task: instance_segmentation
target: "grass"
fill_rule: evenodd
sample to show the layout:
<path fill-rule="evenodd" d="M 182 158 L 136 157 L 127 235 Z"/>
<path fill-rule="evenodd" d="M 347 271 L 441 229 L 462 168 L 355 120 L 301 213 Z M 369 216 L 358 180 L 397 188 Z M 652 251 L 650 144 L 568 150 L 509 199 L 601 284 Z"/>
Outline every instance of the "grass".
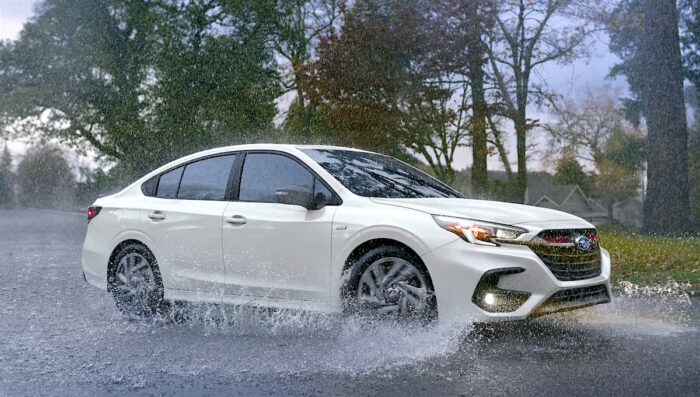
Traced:
<path fill-rule="evenodd" d="M 694 289 L 700 288 L 700 236 L 680 237 L 661 237 L 637 234 L 632 231 L 626 231 L 603 227 L 599 229 L 602 246 L 610 252 L 612 265 L 612 282 L 628 281 L 641 285 L 664 284 L 670 280 L 682 283 L 690 283 Z"/>

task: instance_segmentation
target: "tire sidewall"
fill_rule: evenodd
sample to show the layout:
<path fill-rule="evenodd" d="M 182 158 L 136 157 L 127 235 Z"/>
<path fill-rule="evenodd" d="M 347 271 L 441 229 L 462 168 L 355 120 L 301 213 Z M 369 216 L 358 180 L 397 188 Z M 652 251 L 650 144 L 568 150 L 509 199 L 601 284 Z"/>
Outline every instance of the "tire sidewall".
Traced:
<path fill-rule="evenodd" d="M 356 313 L 358 308 L 357 292 L 362 274 L 375 262 L 380 259 L 393 257 L 405 260 L 409 262 L 421 272 L 424 277 L 428 291 L 433 295 L 428 303 L 431 311 L 429 315 L 430 320 L 437 316 L 437 308 L 433 286 L 427 270 L 420 259 L 414 254 L 401 247 L 391 246 L 380 246 L 371 249 L 366 252 L 352 264 L 349 270 L 349 275 L 343 287 L 341 297 L 344 313 Z"/>
<path fill-rule="evenodd" d="M 148 248 L 141 244 L 134 243 L 124 246 L 115 257 L 110 268 L 110 272 L 108 276 L 108 287 L 114 299 L 117 306 L 122 313 L 130 317 L 135 317 L 148 318 L 162 314 L 166 308 L 163 285 L 161 275 L 154 256 Z M 157 288 L 157 297 L 149 302 L 149 311 L 145 313 L 135 313 L 131 311 L 118 300 L 115 289 L 117 282 L 117 274 L 120 261 L 126 256 L 133 253 L 141 254 L 147 261 L 155 280 Z"/>

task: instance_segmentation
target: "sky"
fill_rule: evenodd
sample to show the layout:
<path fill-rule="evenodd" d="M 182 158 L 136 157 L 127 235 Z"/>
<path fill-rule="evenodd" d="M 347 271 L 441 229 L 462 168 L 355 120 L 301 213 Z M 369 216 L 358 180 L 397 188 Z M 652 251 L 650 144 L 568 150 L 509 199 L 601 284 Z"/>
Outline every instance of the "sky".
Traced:
<path fill-rule="evenodd" d="M 25 21 L 30 18 L 33 13 L 34 4 L 38 1 L 28 0 L 0 0 L 0 39 L 16 39 L 18 36 Z"/>
<path fill-rule="evenodd" d="M 569 65 L 560 65 L 556 63 L 545 64 L 537 72 L 536 79 L 546 81 L 550 88 L 567 97 L 576 97 L 577 93 L 589 88 L 594 90 L 602 87 L 607 84 L 614 88 L 626 90 L 626 84 L 623 79 L 611 80 L 607 78 L 610 68 L 620 60 L 608 50 L 607 36 L 602 34 L 592 40 L 589 48 L 590 56 L 584 59 L 580 59 Z M 33 14 L 34 7 L 40 1 L 32 0 L 0 0 L 0 39 L 7 39 L 12 40 L 17 38 L 24 24 Z M 463 148 L 458 151 L 454 165 L 456 169 L 462 169 L 471 164 L 470 148 Z M 552 165 L 545 162 L 535 153 L 528 161 L 528 168 L 534 170 L 551 170 Z M 26 151 L 27 145 L 21 142 L 9 142 L 8 147 L 17 155 L 21 155 Z M 507 134 L 506 148 L 509 152 L 511 163 L 515 162 L 515 149 L 512 134 Z M 535 131 L 531 134 L 530 142 L 544 145 L 546 140 L 541 132 Z M 551 116 L 534 108 L 529 117 L 546 120 Z M 497 157 L 489 158 L 489 169 L 502 169 L 502 165 Z M 290 98 L 281 98 L 277 103 L 283 107 L 290 102 Z M 74 160 L 85 163 L 87 159 L 78 157 L 75 153 L 70 153 Z"/>

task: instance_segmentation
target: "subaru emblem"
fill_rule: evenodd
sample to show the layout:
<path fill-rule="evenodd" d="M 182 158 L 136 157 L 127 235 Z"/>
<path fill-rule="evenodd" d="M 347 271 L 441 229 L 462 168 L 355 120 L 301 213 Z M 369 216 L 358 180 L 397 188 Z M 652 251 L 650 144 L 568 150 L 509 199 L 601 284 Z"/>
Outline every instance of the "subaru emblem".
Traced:
<path fill-rule="evenodd" d="M 590 242 L 588 238 L 584 236 L 577 236 L 574 241 L 576 245 L 579 249 L 583 251 L 587 251 L 590 247 Z"/>

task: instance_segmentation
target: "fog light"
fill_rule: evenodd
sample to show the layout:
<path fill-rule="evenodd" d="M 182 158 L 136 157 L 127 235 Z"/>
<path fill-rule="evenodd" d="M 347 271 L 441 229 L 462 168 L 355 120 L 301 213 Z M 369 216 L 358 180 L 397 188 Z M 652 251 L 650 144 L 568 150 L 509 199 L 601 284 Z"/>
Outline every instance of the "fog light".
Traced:
<path fill-rule="evenodd" d="M 472 302 L 482 309 L 488 312 L 511 312 L 515 311 L 521 307 L 532 293 L 524 291 L 518 291 L 498 288 L 498 283 L 501 276 L 520 273 L 526 270 L 522 268 L 515 267 L 511 268 L 492 269 L 484 273 L 479 282 L 472 297 Z"/>

